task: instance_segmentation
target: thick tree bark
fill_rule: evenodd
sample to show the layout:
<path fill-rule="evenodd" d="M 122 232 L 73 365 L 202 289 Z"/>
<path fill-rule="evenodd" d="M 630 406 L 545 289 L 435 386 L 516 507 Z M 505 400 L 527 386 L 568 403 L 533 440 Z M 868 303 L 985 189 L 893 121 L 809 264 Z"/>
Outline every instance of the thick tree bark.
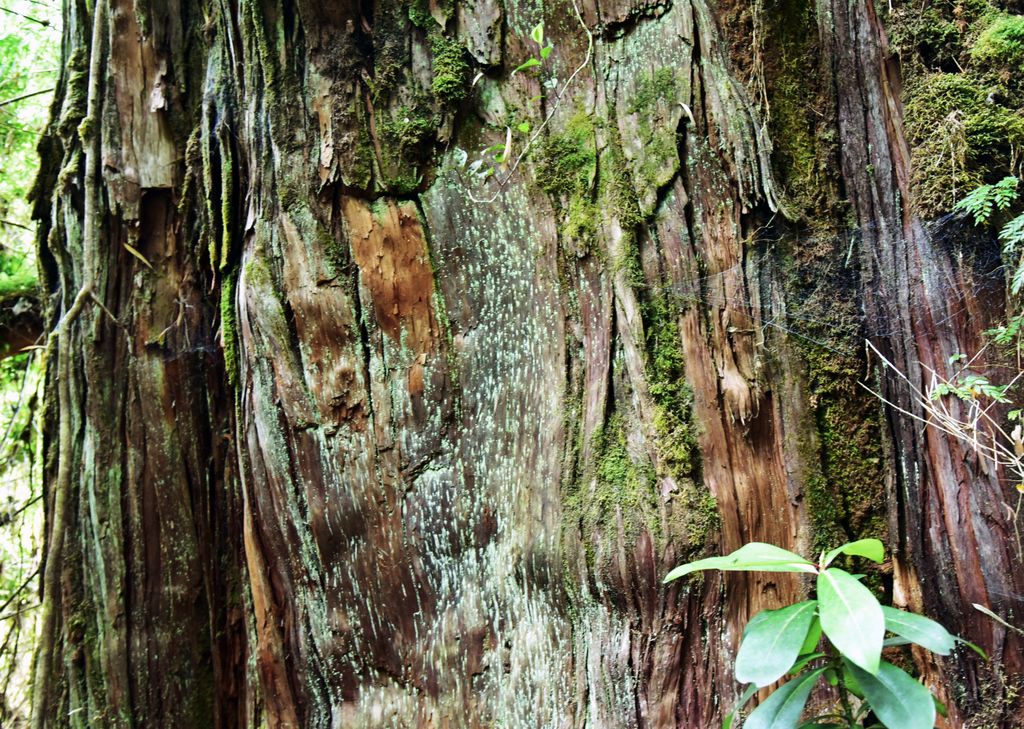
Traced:
<path fill-rule="evenodd" d="M 914 379 L 955 352 L 976 349 L 979 323 L 1000 316 L 1001 298 L 980 296 L 957 253 L 937 244 L 913 210 L 896 64 L 870 3 L 785 3 L 775 11 L 736 3 L 608 1 L 508 2 L 111 1 L 94 42 L 92 5 L 67 0 L 62 80 L 37 209 L 51 330 L 65 323 L 48 359 L 47 470 L 51 479 L 46 603 L 56 615 L 37 677 L 36 704 L 44 726 L 199 727 L 473 726 L 712 727 L 736 696 L 730 659 L 752 613 L 804 594 L 809 586 L 788 575 L 716 578 L 663 588 L 659 579 L 681 560 L 759 540 L 807 552 L 856 536 L 886 536 L 895 558 L 874 583 L 991 651 L 989 667 L 966 654 L 920 670 L 951 704 L 951 727 L 986 708 L 989 726 L 1019 726 L 1020 710 L 1005 701 L 1020 678 L 1020 641 L 967 607 L 977 601 L 1009 615 L 1023 590 L 999 477 L 962 447 L 886 411 L 856 383 L 873 375 L 860 342 L 867 333 Z M 548 113 L 552 121 L 492 203 L 458 160 L 503 139 L 509 119 L 529 119 L 535 129 Z M 542 20 L 556 49 L 541 76 L 509 72 L 532 52 L 529 29 Z M 541 85 L 548 74 L 570 83 L 562 97 Z M 889 399 L 913 408 L 895 381 L 884 381 Z M 91 294 L 72 318 L 65 316 L 85 284 Z M 90 182 L 89 147 L 95 144 L 98 176 Z M 865 329 L 861 308 L 884 327 Z"/>

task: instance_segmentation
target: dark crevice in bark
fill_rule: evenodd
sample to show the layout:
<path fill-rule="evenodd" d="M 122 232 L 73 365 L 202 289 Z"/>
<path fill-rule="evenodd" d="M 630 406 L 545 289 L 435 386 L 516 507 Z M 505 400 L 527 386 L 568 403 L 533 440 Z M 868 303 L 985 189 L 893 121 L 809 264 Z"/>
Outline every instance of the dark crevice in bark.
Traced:
<path fill-rule="evenodd" d="M 605 41 L 618 40 L 630 34 L 639 24 L 649 20 L 656 20 L 672 9 L 673 0 L 661 0 L 653 2 L 649 0 L 641 0 L 631 6 L 624 16 L 602 22 L 593 30 L 595 37 Z M 598 4 L 597 13 L 599 18 L 604 17 Z"/>

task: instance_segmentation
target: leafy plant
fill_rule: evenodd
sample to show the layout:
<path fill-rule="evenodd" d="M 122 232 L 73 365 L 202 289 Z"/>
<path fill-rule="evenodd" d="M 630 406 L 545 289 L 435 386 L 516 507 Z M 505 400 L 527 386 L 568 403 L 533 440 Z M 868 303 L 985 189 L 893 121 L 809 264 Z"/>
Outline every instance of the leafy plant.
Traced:
<path fill-rule="evenodd" d="M 816 563 L 777 546 L 758 542 L 749 543 L 729 555 L 702 559 L 676 567 L 663 579 L 666 583 L 697 571 L 715 569 L 726 571 L 802 572 L 816 577 L 816 597 L 775 610 L 764 610 L 753 617 L 746 626 L 735 662 L 736 680 L 749 684 L 736 707 L 724 718 L 723 729 L 731 729 L 737 714 L 757 691 L 785 677 L 791 677 L 748 715 L 743 729 L 842 729 L 884 727 L 891 729 L 932 729 L 937 711 L 945 711 L 928 689 L 900 668 L 882 658 L 883 647 L 913 643 L 940 655 L 948 655 L 960 640 L 935 621 L 916 614 L 882 605 L 861 581 L 864 575 L 852 575 L 832 564 L 841 555 L 862 557 L 880 563 L 884 557 L 883 545 L 878 539 L 862 539 L 821 554 Z M 839 692 L 839 704 L 830 711 L 800 722 L 813 688 L 823 680 Z"/>
<path fill-rule="evenodd" d="M 464 168 L 481 182 L 493 179 L 497 181 L 497 188 L 492 195 L 486 198 L 478 198 L 470 192 L 467 196 L 475 203 L 490 203 L 494 201 L 508 182 L 533 145 L 539 139 L 561 103 L 563 97 L 575 79 L 590 63 L 594 45 L 593 35 L 585 23 L 579 6 L 575 0 L 571 0 L 574 14 L 587 41 L 587 49 L 583 61 L 563 83 L 552 74 L 542 85 L 550 94 L 543 92 L 530 98 L 529 103 L 535 106 L 540 123 L 535 125 L 529 119 L 511 118 L 506 122 L 504 143 L 490 146 L 480 152 L 477 159 L 465 166 L 470 156 L 463 150 L 457 148 L 455 159 L 458 169 Z M 554 52 L 554 44 L 545 35 L 543 23 L 539 23 L 530 31 L 530 37 L 537 47 L 537 51 L 511 71 L 509 78 L 532 69 L 540 70 Z M 474 87 L 483 74 L 479 72 L 473 82 Z M 520 141 L 516 139 L 517 133 L 524 138 Z M 544 104 L 548 110 L 542 114 Z"/>
<path fill-rule="evenodd" d="M 1008 176 L 994 184 L 980 186 L 954 205 L 954 211 L 966 212 L 973 216 L 976 225 L 982 225 L 988 222 L 994 210 L 1006 211 L 1016 199 L 1018 181 L 1016 177 Z"/>
<path fill-rule="evenodd" d="M 512 118 L 506 126 L 505 142 L 485 147 L 474 162 L 469 165 L 469 171 L 483 181 L 495 174 L 498 168 L 506 168 L 512 163 L 516 134 L 529 136 L 533 128 L 528 119 Z M 539 22 L 531 31 L 530 38 L 538 46 L 538 55 L 533 55 L 513 69 L 508 78 L 514 77 L 518 73 L 543 66 L 543 62 L 548 59 L 554 49 L 553 43 L 549 40 L 545 43 L 544 24 Z M 530 101 L 538 106 L 542 96 L 535 96 Z"/>

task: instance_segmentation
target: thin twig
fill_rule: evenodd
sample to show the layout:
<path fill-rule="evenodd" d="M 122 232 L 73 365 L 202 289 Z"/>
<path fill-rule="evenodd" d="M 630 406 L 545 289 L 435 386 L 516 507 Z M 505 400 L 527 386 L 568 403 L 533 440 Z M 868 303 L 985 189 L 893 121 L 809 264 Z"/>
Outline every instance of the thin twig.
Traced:
<path fill-rule="evenodd" d="M 907 376 L 881 353 L 869 340 L 867 344 L 885 367 L 905 382 L 914 394 L 913 402 L 929 417 L 923 417 L 889 400 L 863 383 L 858 384 L 893 410 L 925 425 L 934 427 L 951 437 L 965 443 L 978 455 L 996 466 L 1005 468 L 1016 477 L 1019 495 L 1016 511 L 1004 502 L 1014 529 L 1018 561 L 1024 561 L 1024 545 L 1021 540 L 1019 520 L 1024 494 L 1020 490 L 1024 480 L 1024 453 L 1017 451 L 1021 443 L 1019 435 L 1009 434 L 991 412 L 998 402 L 994 399 L 985 407 L 974 396 L 967 406 L 969 414 L 967 421 L 953 414 L 949 402 L 938 395 L 940 385 L 952 386 L 950 381 L 944 378 L 928 365 L 920 365 L 932 377 L 924 393 L 914 385 Z M 1003 389 L 1009 389 L 1024 376 L 1020 370 Z M 978 359 L 980 351 L 956 373 L 962 373 Z"/>
<path fill-rule="evenodd" d="M 32 581 L 39 573 L 39 568 L 38 566 L 8 598 L 3 604 L 0 604 L 0 612 L 6 609 L 18 596 L 21 592 L 25 590 Z"/>
<path fill-rule="evenodd" d="M 0 621 L 10 619 L 19 616 L 24 613 L 39 608 L 42 603 L 37 603 L 32 605 L 24 607 L 10 613 L 4 614 L 0 614 Z"/>
<path fill-rule="evenodd" d="M 5 445 L 12 432 L 25 399 L 27 385 L 32 364 L 36 353 L 32 350 L 29 354 L 22 377 L 22 381 L 17 402 L 9 420 L 7 427 L 2 437 L 0 437 L 0 455 L 4 452 Z"/>
<path fill-rule="evenodd" d="M 15 97 L 1 101 L 0 102 L 0 108 L 30 98 L 40 95 L 53 92 L 55 88 L 48 88 L 31 92 Z"/>

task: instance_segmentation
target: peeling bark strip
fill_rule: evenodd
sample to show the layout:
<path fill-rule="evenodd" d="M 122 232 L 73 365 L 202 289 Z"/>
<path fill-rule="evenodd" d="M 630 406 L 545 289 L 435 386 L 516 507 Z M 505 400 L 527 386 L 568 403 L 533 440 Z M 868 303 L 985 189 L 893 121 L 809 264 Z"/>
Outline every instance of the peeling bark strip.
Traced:
<path fill-rule="evenodd" d="M 678 561 L 759 539 L 804 552 L 861 536 L 887 536 L 896 556 L 892 575 L 871 575 L 877 585 L 985 647 L 997 660 L 985 668 L 966 655 L 919 669 L 952 702 L 951 728 L 985 707 L 986 727 L 1018 727 L 1022 710 L 1010 701 L 1021 672 L 1019 639 L 964 608 L 976 600 L 1008 614 L 1024 588 L 1011 552 L 1001 484 L 962 449 L 881 410 L 857 385 L 871 366 L 861 357 L 862 307 L 888 324 L 878 344 L 912 375 L 976 344 L 977 330 L 943 298 L 949 285 L 978 317 L 1001 317 L 1000 303 L 976 294 L 966 265 L 914 219 L 897 70 L 869 5 L 783 3 L 778 13 L 731 2 L 613 0 L 577 6 L 595 39 L 593 53 L 525 163 L 493 205 L 473 203 L 458 158 L 504 140 L 509 118 L 541 113 L 545 76 L 509 72 L 533 51 L 528 31 L 541 20 L 555 48 L 549 73 L 565 79 L 589 56 L 571 2 L 371 2 L 110 0 L 109 23 L 94 24 L 85 3 L 69 3 L 48 180 L 42 180 L 40 253 L 52 332 L 85 282 L 112 315 L 89 303 L 60 331 L 59 356 L 48 361 L 46 427 L 50 550 L 44 582 L 54 624 L 36 709 L 41 727 L 713 727 L 735 699 L 730 660 L 748 617 L 808 589 L 793 575 L 730 576 L 663 588 L 659 579 Z M 96 143 L 101 174 L 90 176 L 82 151 Z M 91 52 L 99 93 L 86 109 Z M 95 205 L 95 234 L 82 227 Z M 859 226 L 851 244 L 847 206 Z"/>

